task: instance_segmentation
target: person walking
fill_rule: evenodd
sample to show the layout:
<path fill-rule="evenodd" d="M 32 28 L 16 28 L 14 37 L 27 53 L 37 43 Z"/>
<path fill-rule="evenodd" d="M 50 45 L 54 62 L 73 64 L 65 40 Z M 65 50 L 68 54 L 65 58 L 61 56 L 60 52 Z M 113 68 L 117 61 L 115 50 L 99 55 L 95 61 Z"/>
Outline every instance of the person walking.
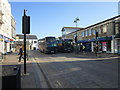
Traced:
<path fill-rule="evenodd" d="M 85 45 L 83 45 L 82 48 L 83 54 L 85 54 Z"/>
<path fill-rule="evenodd" d="M 23 53 L 22 46 L 20 46 L 19 53 L 18 52 L 19 57 L 19 61 L 17 62 L 21 62 L 22 57 L 24 60 L 23 55 Z"/>

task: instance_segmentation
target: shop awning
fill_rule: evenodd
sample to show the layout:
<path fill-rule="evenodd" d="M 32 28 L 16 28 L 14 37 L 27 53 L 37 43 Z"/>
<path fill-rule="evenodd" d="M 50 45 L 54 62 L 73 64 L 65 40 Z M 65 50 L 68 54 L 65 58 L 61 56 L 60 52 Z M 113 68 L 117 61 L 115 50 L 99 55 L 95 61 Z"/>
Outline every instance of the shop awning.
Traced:
<path fill-rule="evenodd" d="M 11 42 L 15 41 L 13 39 L 9 39 L 10 43 Z"/>
<path fill-rule="evenodd" d="M 78 40 L 78 43 L 84 43 L 88 42 L 101 41 L 112 40 L 112 36 L 109 36 L 105 37 L 101 37 L 96 40 L 97 39 L 91 38 L 93 39 L 82 40 Z"/>
<path fill-rule="evenodd" d="M 90 42 L 87 40 L 79 40 L 76 42 L 81 43 Z"/>
<path fill-rule="evenodd" d="M 108 40 L 112 40 L 112 36 L 108 36 L 106 37 L 102 37 L 97 39 L 97 41 L 103 41 Z"/>
<path fill-rule="evenodd" d="M 116 34 L 114 38 L 116 39 L 119 38 L 120 40 L 120 33 L 119 33 L 117 34 Z"/>

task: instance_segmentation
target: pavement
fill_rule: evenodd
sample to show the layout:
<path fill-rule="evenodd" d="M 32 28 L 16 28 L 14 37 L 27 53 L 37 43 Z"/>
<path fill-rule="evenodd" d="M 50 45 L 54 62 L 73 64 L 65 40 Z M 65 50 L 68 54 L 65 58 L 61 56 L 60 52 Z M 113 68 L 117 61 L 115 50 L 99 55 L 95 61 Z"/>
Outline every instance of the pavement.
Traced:
<path fill-rule="evenodd" d="M 44 78 L 41 72 L 37 66 L 37 65 L 34 61 L 32 57 L 28 58 L 30 59 L 26 61 L 26 74 L 24 74 L 24 60 L 21 61 L 21 63 L 18 63 L 18 56 L 17 54 L 19 53 L 16 52 L 6 55 L 6 57 L 2 62 L 1 64 L 4 65 L 18 65 L 19 64 L 21 67 L 21 88 L 47 88 L 48 87 Z"/>
<path fill-rule="evenodd" d="M 74 52 L 73 54 L 78 56 L 92 58 L 103 58 L 116 57 L 120 57 L 120 54 L 114 53 L 116 54 L 111 53 L 107 53 L 97 52 L 97 54 L 93 52 L 80 52 L 76 53 Z"/>

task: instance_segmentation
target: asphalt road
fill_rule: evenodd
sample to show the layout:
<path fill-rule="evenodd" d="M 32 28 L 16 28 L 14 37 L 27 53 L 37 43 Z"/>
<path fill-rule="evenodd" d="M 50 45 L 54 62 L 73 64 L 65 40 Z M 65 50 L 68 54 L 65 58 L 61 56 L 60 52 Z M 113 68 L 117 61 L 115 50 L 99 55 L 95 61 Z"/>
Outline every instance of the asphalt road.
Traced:
<path fill-rule="evenodd" d="M 75 55 L 71 53 L 65 53 L 49 54 L 45 54 L 41 53 L 38 51 L 31 51 L 30 53 L 35 59 L 35 60 L 42 69 L 48 80 L 51 87 L 56 88 L 117 88 L 118 86 L 118 59 L 117 57 L 103 58 L 97 58 L 93 57 L 93 58 L 88 56 L 88 57 L 85 56 Z"/>

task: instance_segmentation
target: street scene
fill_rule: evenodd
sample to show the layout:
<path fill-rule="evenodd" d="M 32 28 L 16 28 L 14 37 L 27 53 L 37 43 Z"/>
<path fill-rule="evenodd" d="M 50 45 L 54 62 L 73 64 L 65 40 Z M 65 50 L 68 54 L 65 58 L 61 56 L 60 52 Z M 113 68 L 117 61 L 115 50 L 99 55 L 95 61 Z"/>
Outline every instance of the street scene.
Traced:
<path fill-rule="evenodd" d="M 81 89 L 85 88 L 89 89 L 93 89 L 100 88 L 98 89 L 110 88 L 115 89 L 119 88 L 119 70 L 120 48 L 120 1 L 116 2 L 76 2 L 72 3 L 68 2 L 35 2 L 28 2 L 30 1 L 23 2 L 21 1 L 17 2 L 6 0 L 0 0 L 0 78 L 1 76 L 0 83 L 0 89 L 4 90 L 5 89 L 27 89 L 25 88 L 32 89 L 39 89 L 43 88 L 54 89 L 59 89 L 70 88 Z M 88 16 L 88 12 L 93 14 Z M 104 12 L 104 17 L 100 14 Z M 84 10 L 80 9 L 84 7 Z M 84 11 L 87 10 L 87 12 Z"/>

